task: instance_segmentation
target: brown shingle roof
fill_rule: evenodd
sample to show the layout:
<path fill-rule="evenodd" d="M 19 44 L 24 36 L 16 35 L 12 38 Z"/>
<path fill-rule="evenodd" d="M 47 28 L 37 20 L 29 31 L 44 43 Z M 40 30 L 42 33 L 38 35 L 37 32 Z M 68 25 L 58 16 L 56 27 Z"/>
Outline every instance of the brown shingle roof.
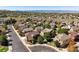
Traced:
<path fill-rule="evenodd" d="M 24 35 L 27 37 L 27 40 L 32 40 L 34 36 L 39 35 L 39 32 L 35 31 L 31 31 L 33 32 L 29 32 Z"/>

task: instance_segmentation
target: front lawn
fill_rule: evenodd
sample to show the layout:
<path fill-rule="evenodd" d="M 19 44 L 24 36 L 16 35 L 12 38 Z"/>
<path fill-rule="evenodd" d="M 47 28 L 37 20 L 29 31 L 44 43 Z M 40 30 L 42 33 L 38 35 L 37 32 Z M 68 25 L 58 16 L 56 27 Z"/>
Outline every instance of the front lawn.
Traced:
<path fill-rule="evenodd" d="M 8 51 L 8 47 L 6 46 L 0 46 L 0 52 L 7 52 Z"/>

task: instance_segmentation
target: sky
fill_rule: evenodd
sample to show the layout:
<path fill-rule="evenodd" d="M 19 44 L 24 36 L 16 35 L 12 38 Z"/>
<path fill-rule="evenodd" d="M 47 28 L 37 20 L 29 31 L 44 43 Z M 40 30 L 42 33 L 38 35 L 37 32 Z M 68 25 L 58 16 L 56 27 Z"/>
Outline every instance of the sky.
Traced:
<path fill-rule="evenodd" d="M 70 10 L 79 11 L 79 6 L 0 6 L 0 10 L 19 10 L 23 11 L 28 10 Z"/>

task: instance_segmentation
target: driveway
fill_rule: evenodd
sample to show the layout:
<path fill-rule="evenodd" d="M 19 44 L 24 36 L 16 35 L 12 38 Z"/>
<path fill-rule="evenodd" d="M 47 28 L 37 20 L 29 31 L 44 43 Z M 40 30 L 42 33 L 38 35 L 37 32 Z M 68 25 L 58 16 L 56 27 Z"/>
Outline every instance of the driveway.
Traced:
<path fill-rule="evenodd" d="M 12 27 L 12 25 L 8 25 L 8 29 L 10 30 L 9 34 L 11 35 L 10 38 L 12 41 L 12 52 L 29 52 L 29 51 L 22 43 L 17 35 L 14 31 Z"/>

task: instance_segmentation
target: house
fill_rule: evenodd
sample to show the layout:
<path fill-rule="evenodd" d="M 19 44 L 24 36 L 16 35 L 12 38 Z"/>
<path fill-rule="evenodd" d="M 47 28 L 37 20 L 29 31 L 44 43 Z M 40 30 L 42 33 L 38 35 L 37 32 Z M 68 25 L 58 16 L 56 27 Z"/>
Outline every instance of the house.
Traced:
<path fill-rule="evenodd" d="M 61 22 L 61 26 L 66 26 L 66 23 L 65 22 Z"/>
<path fill-rule="evenodd" d="M 68 44 L 68 39 L 69 39 L 68 35 L 67 35 L 63 33 L 62 34 L 58 34 L 54 39 L 54 41 L 57 41 L 61 44 L 59 45 Z"/>
<path fill-rule="evenodd" d="M 69 39 L 73 40 L 77 42 L 79 42 L 79 33 L 75 32 L 71 32 L 70 34 L 69 32 Z"/>
<path fill-rule="evenodd" d="M 22 24 L 20 21 L 17 21 L 14 26 L 16 30 L 20 30 L 19 29 L 21 30 L 21 27 L 25 28 L 25 23 Z"/>
<path fill-rule="evenodd" d="M 53 20 L 50 24 L 51 28 L 54 28 L 56 26 L 56 22 L 54 21 Z"/>
<path fill-rule="evenodd" d="M 43 29 L 43 27 L 39 26 L 35 28 L 35 31 L 38 31 L 40 33 Z"/>
<path fill-rule="evenodd" d="M 43 36 L 45 32 L 51 32 L 53 30 L 51 29 L 45 28 L 45 29 L 41 31 L 40 35 Z"/>
<path fill-rule="evenodd" d="M 28 42 L 33 42 L 31 41 L 35 38 L 34 37 L 39 35 L 39 32 L 35 31 L 31 31 L 33 32 L 29 32 L 25 34 L 26 38 L 27 43 Z"/>
<path fill-rule="evenodd" d="M 62 28 L 66 29 L 70 29 L 70 26 L 68 25 L 64 25 L 66 26 L 62 26 Z"/>
<path fill-rule="evenodd" d="M 33 28 L 26 28 L 21 31 L 24 33 L 25 33 L 33 31 Z"/>
<path fill-rule="evenodd" d="M 71 27 L 69 32 L 75 32 L 73 31 L 79 32 L 79 27 L 77 26 L 73 26 Z"/>
<path fill-rule="evenodd" d="M 22 31 L 22 30 L 26 28 L 25 24 L 18 24 L 18 30 Z"/>

